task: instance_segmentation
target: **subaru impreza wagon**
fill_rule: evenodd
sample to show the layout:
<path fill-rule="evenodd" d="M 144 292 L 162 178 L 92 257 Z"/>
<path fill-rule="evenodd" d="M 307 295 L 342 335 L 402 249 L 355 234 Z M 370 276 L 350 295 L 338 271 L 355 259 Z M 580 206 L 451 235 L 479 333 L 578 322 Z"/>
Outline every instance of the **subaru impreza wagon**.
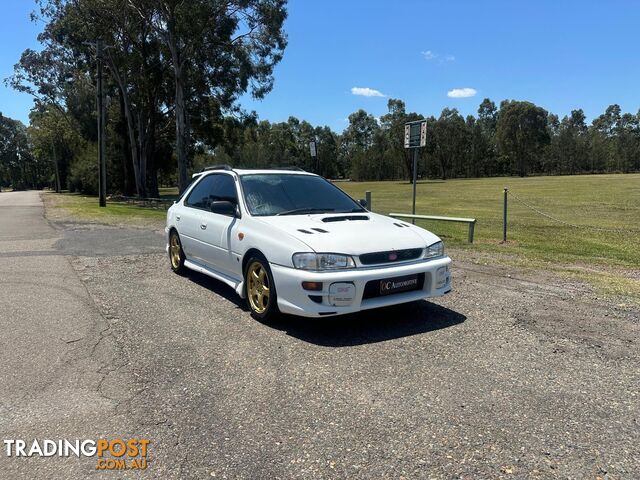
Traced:
<path fill-rule="evenodd" d="M 230 285 L 245 300 L 253 316 L 265 320 L 281 312 L 306 317 L 332 316 L 443 295 L 451 290 L 450 258 L 445 255 L 443 242 L 434 234 L 417 226 L 369 211 L 329 181 L 317 175 L 292 169 L 264 170 L 233 169 L 227 166 L 210 167 L 195 175 L 193 181 L 167 213 L 167 247 L 171 268 L 178 274 L 190 268 Z"/>

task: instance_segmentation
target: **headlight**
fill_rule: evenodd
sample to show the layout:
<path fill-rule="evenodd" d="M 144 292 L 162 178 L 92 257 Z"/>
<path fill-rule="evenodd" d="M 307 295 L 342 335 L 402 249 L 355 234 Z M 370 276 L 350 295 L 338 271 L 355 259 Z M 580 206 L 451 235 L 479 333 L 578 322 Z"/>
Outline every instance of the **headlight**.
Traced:
<path fill-rule="evenodd" d="M 439 241 L 426 248 L 424 258 L 432 258 L 439 257 L 444 255 L 444 245 L 442 241 Z"/>
<path fill-rule="evenodd" d="M 351 256 L 332 253 L 295 253 L 292 258 L 294 267 L 298 269 L 317 271 L 328 270 L 346 269 L 355 267 L 355 262 Z"/>

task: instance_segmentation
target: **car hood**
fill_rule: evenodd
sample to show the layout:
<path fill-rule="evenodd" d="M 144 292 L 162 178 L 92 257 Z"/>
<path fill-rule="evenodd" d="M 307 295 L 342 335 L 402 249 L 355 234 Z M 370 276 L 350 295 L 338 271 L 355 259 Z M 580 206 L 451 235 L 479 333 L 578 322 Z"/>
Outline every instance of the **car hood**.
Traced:
<path fill-rule="evenodd" d="M 369 212 L 348 214 L 324 214 L 277 216 L 260 219 L 263 223 L 283 231 L 309 246 L 313 250 L 317 252 L 329 252 L 356 255 L 366 253 L 414 248 L 423 248 L 440 240 L 437 236 L 428 231 L 402 221 Z"/>

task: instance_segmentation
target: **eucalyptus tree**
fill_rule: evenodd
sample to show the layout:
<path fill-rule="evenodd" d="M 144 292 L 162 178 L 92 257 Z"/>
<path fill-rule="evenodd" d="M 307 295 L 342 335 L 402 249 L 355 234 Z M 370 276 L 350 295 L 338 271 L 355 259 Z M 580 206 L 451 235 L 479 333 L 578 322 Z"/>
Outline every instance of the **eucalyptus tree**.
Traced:
<path fill-rule="evenodd" d="M 176 139 L 176 154 L 178 165 L 178 185 L 181 192 L 187 185 L 188 152 L 191 141 L 191 111 L 205 99 L 212 98 L 223 109 L 233 109 L 241 95 L 249 91 L 256 98 L 263 98 L 273 87 L 272 69 L 281 59 L 287 42 L 283 27 L 286 16 L 286 0 L 128 0 L 129 5 L 137 12 L 138 20 L 147 23 L 163 42 L 173 74 L 174 88 L 173 104 L 174 108 Z"/>
<path fill-rule="evenodd" d="M 497 119 L 496 130 L 497 143 L 500 153 L 510 161 L 513 169 L 521 176 L 526 176 L 533 161 L 538 158 L 542 151 L 543 147 L 549 143 L 549 133 L 547 129 L 547 111 L 530 102 L 505 100 L 501 104 Z"/>

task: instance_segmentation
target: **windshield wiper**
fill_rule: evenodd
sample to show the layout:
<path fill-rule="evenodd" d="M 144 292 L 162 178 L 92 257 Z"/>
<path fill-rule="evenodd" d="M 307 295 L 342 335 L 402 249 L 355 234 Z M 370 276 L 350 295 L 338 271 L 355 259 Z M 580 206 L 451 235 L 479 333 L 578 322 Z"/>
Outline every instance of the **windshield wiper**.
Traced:
<path fill-rule="evenodd" d="M 323 213 L 332 212 L 336 210 L 332 208 L 301 208 L 280 212 L 275 216 L 288 215 L 302 214 L 317 213 Z"/>

